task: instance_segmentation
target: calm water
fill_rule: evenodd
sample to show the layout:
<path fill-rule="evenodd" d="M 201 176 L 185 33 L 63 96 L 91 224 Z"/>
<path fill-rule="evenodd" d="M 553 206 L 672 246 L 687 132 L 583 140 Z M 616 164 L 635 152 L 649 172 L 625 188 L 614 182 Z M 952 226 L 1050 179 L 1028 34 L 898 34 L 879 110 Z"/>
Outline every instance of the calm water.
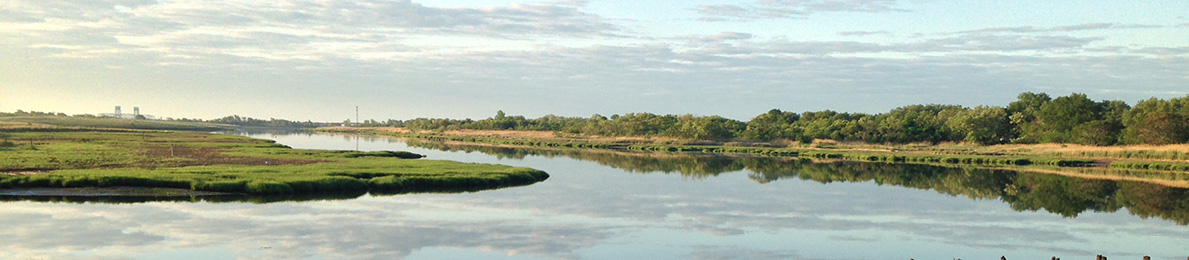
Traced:
<path fill-rule="evenodd" d="M 314 201 L 264 203 L 154 202 L 136 204 L 4 202 L 0 215 L 0 258 L 5 259 L 451 259 L 995 259 L 1003 255 L 1010 259 L 1091 259 L 1099 253 L 1115 259 L 1138 259 L 1145 254 L 1157 259 L 1185 259 L 1189 254 L 1189 201 L 1184 190 L 1138 183 L 1086 180 L 1035 174 L 856 163 L 813 164 L 786 159 L 659 155 L 645 156 L 565 150 L 550 151 L 448 146 L 431 142 L 309 134 L 285 135 L 257 134 L 298 149 L 403 150 L 425 154 L 434 159 L 527 166 L 548 171 L 552 178 L 530 186 L 459 194 L 411 194 Z"/>

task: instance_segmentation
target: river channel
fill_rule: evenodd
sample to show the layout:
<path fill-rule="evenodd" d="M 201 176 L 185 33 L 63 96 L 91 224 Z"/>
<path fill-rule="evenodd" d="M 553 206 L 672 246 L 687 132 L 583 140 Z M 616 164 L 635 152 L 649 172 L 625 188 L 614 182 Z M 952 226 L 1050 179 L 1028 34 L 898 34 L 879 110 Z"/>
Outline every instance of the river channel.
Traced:
<path fill-rule="evenodd" d="M 302 149 L 373 150 L 408 151 L 428 155 L 425 159 L 513 165 L 541 169 L 552 175 L 548 180 L 527 186 L 463 193 L 425 193 L 261 202 L 166 201 L 129 203 L 9 201 L 0 206 L 0 259 L 605 259 L 998 259 L 1001 255 L 1011 259 L 1093 259 L 1096 254 L 1116 259 L 1187 259 L 1189 249 L 1189 191 L 1141 182 L 1081 179 L 1054 175 L 994 170 L 846 162 L 815 163 L 796 159 L 667 154 L 636 154 L 600 151 L 496 148 L 388 138 L 300 134 L 245 134 Z"/>

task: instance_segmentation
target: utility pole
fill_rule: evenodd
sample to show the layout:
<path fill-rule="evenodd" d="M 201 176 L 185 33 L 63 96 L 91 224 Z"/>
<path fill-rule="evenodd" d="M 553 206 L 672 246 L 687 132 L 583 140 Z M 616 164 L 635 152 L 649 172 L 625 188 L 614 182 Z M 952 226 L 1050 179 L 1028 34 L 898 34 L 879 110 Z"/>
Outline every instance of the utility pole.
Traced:
<path fill-rule="evenodd" d="M 356 122 L 355 120 L 356 126 L 360 126 L 361 125 L 359 119 L 359 109 L 357 105 L 356 108 Z"/>

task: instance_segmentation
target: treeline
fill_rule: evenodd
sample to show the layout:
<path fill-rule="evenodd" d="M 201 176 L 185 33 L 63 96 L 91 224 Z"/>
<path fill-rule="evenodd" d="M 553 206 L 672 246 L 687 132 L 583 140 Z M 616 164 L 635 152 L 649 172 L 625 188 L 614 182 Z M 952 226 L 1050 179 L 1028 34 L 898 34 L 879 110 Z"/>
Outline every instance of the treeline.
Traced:
<path fill-rule="evenodd" d="M 183 118 L 172 118 L 168 117 L 158 121 L 168 121 L 192 123 L 215 123 L 242 126 L 275 127 L 292 128 L 313 128 L 331 125 L 328 123 L 319 123 L 310 121 L 302 122 L 271 118 L 267 120 L 232 115 L 221 118 L 210 120 Z M 17 110 L 12 113 L 0 112 L 0 117 L 48 117 L 71 118 L 114 118 L 109 116 L 100 116 L 89 114 L 81 114 L 69 115 L 59 112 L 46 112 Z M 148 120 L 142 116 L 135 119 L 142 120 Z"/>
<path fill-rule="evenodd" d="M 54 116 L 67 117 L 68 115 L 64 113 L 58 112 L 49 112 L 29 111 L 17 110 L 12 113 L 0 112 L 0 116 L 6 117 L 15 116 Z M 74 115 L 77 116 L 83 116 L 96 117 L 91 115 Z"/>
<path fill-rule="evenodd" d="M 711 140 L 730 140 L 734 139 L 767 141 L 780 139 L 807 142 L 817 139 L 876 143 L 953 142 L 967 142 L 983 144 L 1024 143 L 1073 143 L 1091 145 L 1137 144 L 1175 144 L 1189 142 L 1189 96 L 1166 100 L 1154 98 L 1138 102 L 1134 107 L 1123 101 L 1112 100 L 1094 101 L 1079 93 L 1053 98 L 1044 93 L 1027 92 L 1018 95 L 1018 99 L 1004 107 L 994 106 L 965 107 L 957 105 L 911 105 L 897 108 L 885 113 L 873 114 L 826 111 L 795 113 L 774 109 L 754 117 L 746 122 L 715 116 L 673 115 L 659 115 L 647 113 L 632 113 L 607 117 L 596 114 L 586 118 L 549 115 L 534 119 L 506 115 L 501 110 L 493 117 L 481 120 L 420 118 L 410 120 L 364 121 L 361 126 L 391 126 L 422 130 L 539 130 L 605 136 L 656 136 Z"/>
<path fill-rule="evenodd" d="M 271 118 L 269 120 L 265 120 L 248 117 L 241 117 L 237 115 L 233 115 L 225 117 L 206 121 L 204 122 L 227 124 L 241 126 L 277 127 L 292 128 L 314 128 L 329 125 L 326 123 L 318 123 L 310 121 L 302 122 Z"/>

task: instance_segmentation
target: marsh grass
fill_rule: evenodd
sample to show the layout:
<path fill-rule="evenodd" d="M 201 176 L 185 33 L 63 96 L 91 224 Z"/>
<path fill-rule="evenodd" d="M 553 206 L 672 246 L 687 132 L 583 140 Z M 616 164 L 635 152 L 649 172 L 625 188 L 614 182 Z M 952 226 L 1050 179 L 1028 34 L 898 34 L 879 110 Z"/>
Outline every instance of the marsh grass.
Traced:
<path fill-rule="evenodd" d="M 12 116 L 0 117 L 0 121 L 5 121 L 10 122 L 7 126 L 17 125 L 21 123 L 29 124 L 26 126 L 43 125 L 48 125 L 66 127 L 103 128 L 126 129 L 159 130 L 194 131 L 213 131 L 233 129 L 235 127 L 231 125 L 200 122 L 186 122 L 155 120 L 142 120 L 96 117 L 77 117 L 42 115 L 21 115 L 19 116 Z"/>
<path fill-rule="evenodd" d="M 415 153 L 386 151 L 374 152 L 307 150 L 292 149 L 268 140 L 251 139 L 246 137 L 189 132 L 150 131 L 66 129 L 50 127 L 46 128 L 24 128 L 18 131 L 6 131 L 16 143 L 33 142 L 37 149 L 16 147 L 0 149 L 0 188 L 61 187 L 114 187 L 119 186 L 180 188 L 193 190 L 258 194 L 294 194 L 378 190 L 397 192 L 408 190 L 459 189 L 482 189 L 531 184 L 548 178 L 547 174 L 537 170 L 496 165 L 412 159 L 424 157 Z M 36 174 L 2 174 L 17 172 L 40 172 Z"/>

